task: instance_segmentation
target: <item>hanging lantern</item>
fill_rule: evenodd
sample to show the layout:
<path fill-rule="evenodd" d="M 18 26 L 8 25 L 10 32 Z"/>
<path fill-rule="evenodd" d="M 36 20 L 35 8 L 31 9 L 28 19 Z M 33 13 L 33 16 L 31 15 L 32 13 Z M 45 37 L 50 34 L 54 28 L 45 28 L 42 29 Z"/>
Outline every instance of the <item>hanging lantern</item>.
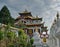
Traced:
<path fill-rule="evenodd" d="M 44 42 L 46 42 L 46 38 L 44 36 L 43 41 Z"/>

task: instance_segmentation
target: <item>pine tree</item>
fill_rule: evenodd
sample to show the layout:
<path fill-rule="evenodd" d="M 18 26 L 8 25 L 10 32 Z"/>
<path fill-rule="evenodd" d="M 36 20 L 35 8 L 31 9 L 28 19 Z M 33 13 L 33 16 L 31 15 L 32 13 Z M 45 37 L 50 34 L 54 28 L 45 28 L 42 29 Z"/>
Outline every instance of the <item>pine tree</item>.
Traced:
<path fill-rule="evenodd" d="M 14 22 L 14 20 L 11 16 L 10 12 L 7 7 L 8 6 L 3 6 L 3 7 L 0 12 L 0 23 L 6 24 L 10 23 L 12 25 Z"/>

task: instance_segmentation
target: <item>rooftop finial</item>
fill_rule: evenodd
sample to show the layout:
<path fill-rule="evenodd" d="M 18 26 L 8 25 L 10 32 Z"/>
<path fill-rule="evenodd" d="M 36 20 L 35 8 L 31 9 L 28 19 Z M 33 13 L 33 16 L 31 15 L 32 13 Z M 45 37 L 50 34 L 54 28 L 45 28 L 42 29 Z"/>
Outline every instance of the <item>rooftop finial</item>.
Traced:
<path fill-rule="evenodd" d="M 25 13 L 27 13 L 28 12 L 26 8 L 24 12 Z"/>
<path fill-rule="evenodd" d="M 36 17 L 37 18 L 38 18 L 37 14 Z"/>
<path fill-rule="evenodd" d="M 57 15 L 56 16 L 58 20 L 59 18 L 59 13 L 57 11 Z"/>
<path fill-rule="evenodd" d="M 56 23 L 56 19 L 54 19 L 54 23 Z"/>

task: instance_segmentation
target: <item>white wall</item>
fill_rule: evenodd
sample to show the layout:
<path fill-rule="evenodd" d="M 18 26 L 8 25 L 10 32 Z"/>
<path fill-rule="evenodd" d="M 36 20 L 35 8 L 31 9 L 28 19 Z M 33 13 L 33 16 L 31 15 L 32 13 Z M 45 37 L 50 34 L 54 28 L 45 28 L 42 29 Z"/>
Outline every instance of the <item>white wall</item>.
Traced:
<path fill-rule="evenodd" d="M 50 42 L 50 47 L 60 47 L 60 19 L 58 19 L 54 24 L 54 26 L 53 24 L 50 30 L 50 41 L 49 44 Z"/>

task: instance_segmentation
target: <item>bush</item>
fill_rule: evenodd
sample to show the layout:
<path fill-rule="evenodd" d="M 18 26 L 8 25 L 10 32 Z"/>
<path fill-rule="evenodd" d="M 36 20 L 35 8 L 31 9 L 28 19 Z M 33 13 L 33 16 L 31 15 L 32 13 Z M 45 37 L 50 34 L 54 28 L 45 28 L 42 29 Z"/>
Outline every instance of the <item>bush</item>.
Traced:
<path fill-rule="evenodd" d="M 34 40 L 32 37 L 30 40 L 31 46 L 33 44 Z"/>

